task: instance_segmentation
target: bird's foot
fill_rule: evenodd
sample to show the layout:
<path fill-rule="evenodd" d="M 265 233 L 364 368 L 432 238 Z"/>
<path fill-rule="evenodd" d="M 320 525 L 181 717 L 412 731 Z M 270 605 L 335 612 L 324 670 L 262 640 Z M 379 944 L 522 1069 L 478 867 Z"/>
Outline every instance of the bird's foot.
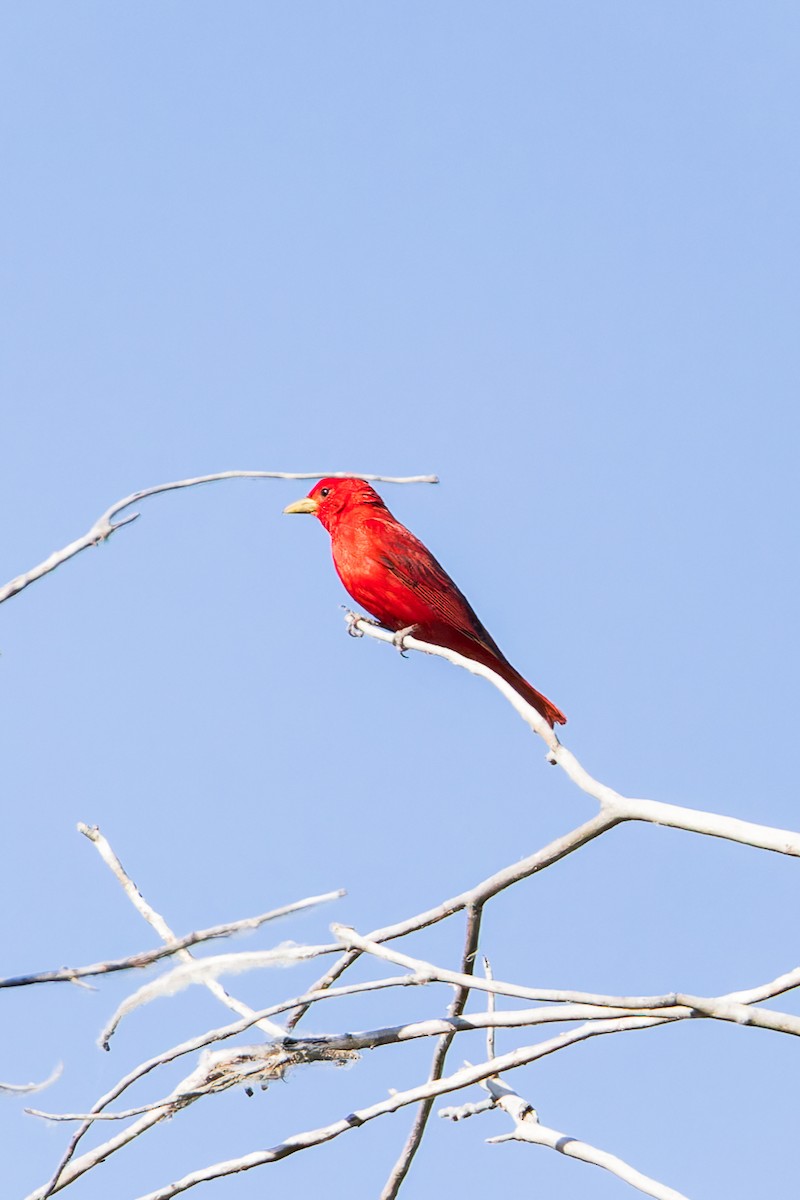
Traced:
<path fill-rule="evenodd" d="M 395 631 L 392 639 L 393 644 L 403 657 L 407 657 L 407 653 L 405 645 L 405 638 L 413 634 L 417 627 L 416 623 Z"/>
<path fill-rule="evenodd" d="M 378 622 L 373 619 L 346 609 L 346 622 L 348 635 L 358 638 L 365 636 L 363 630 L 359 627 L 359 623 L 363 623 L 373 625 L 378 625 Z"/>

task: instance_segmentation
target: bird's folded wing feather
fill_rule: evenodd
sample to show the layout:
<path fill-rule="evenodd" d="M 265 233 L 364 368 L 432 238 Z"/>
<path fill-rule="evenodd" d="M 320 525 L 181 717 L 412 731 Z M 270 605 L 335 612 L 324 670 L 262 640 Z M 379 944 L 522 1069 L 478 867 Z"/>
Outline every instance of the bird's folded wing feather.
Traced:
<path fill-rule="evenodd" d="M 368 526 L 374 526 L 375 545 L 381 548 L 377 559 L 406 587 L 411 588 L 420 601 L 430 612 L 432 620 L 439 621 L 484 646 L 502 659 L 503 655 L 477 616 L 464 595 L 434 556 L 410 531 L 398 523 L 388 523 L 373 518 L 364 523 Z"/>

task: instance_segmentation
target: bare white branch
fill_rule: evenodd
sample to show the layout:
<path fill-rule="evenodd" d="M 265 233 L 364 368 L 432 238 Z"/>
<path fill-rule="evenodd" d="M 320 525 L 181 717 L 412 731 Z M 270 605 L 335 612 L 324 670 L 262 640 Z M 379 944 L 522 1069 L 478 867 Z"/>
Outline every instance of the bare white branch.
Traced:
<path fill-rule="evenodd" d="M 137 910 L 167 944 L 177 940 L 164 918 L 147 902 L 126 871 L 107 840 L 97 827 L 90 827 L 80 822 L 78 828 L 95 846 L 104 861 L 117 879 L 131 902 Z M 210 978 L 205 981 L 208 990 L 227 1007 L 245 1017 L 252 1016 L 253 1009 L 229 994 L 216 979 Z M 260 1026 L 264 1032 L 271 1036 L 283 1036 L 282 1028 L 265 1019 Z M 176 955 L 184 962 L 195 962 L 194 957 L 189 949 L 181 949 Z M 100 1043 L 108 1050 L 108 1035 Z"/>
<path fill-rule="evenodd" d="M 732 1003 L 751 1004 L 777 996 L 800 986 L 800 966 L 791 971 L 783 974 L 775 979 L 750 989 L 740 990 L 726 994 L 722 999 Z"/>
<path fill-rule="evenodd" d="M 614 813 L 602 811 L 593 818 L 554 840 L 531 855 L 497 872 L 471 888 L 419 914 L 374 931 L 367 937 L 374 942 L 382 942 L 405 936 L 434 924 L 456 913 L 485 904 L 487 900 L 516 883 L 552 865 L 616 825 L 622 820 Z M 337 963 L 326 978 L 334 978 L 354 960 L 354 951 L 346 962 Z"/>
<path fill-rule="evenodd" d="M 100 516 L 86 533 L 51 555 L 35 567 L 17 576 L 0 589 L 0 604 L 86 549 L 104 542 L 118 529 L 137 519 L 140 513 L 133 513 L 115 522 L 114 518 L 127 508 L 150 496 L 166 492 L 224 480 L 239 479 L 262 479 L 307 480 L 322 478 L 327 475 L 334 477 L 349 477 L 352 472 L 306 472 L 298 473 L 236 470 L 217 473 L 161 484 L 135 492 L 114 503 Z M 434 475 L 408 476 L 404 477 L 384 476 L 365 473 L 357 476 L 370 481 L 405 484 L 414 483 L 438 483 L 438 477 Z"/>
<path fill-rule="evenodd" d="M 86 1124 L 74 1135 L 67 1153 L 60 1163 L 56 1173 L 48 1184 L 30 1194 L 27 1200 L 43 1200 L 65 1187 L 167 1117 L 187 1106 L 199 1096 L 196 1087 L 196 1072 L 179 1083 L 170 1095 L 160 1102 L 147 1108 L 136 1121 L 97 1148 L 70 1162 L 69 1159 L 79 1136 L 85 1131 Z"/>
<path fill-rule="evenodd" d="M 613 1018 L 651 1018 L 660 1023 L 704 1017 L 800 1036 L 800 1016 L 739 1005 L 728 1005 L 723 999 L 688 997 L 693 1003 L 647 1010 L 619 1008 L 615 1009 L 589 1004 L 567 1004 L 515 1010 L 487 1011 L 466 1015 L 451 1015 L 399 1025 L 353 1033 L 320 1036 L 306 1039 L 283 1039 L 282 1047 L 325 1046 L 332 1050 L 365 1050 L 421 1038 L 486 1029 L 533 1027 L 544 1024 L 594 1020 L 604 1023 Z"/>
<path fill-rule="evenodd" d="M 430 1096 L 419 1104 L 410 1132 L 380 1194 L 380 1200 L 395 1200 L 398 1193 L 410 1169 L 423 1137 L 432 1111 L 433 1100 Z M 464 947 L 462 952 L 461 971 L 471 975 L 478 948 L 483 908 L 482 902 L 469 902 L 465 909 L 467 915 Z M 434 1051 L 427 1081 L 431 1084 L 444 1076 L 446 1060 L 456 1032 L 450 1030 L 440 1037 Z M 470 994 L 469 986 L 457 988 L 448 1010 L 452 1018 L 460 1015 L 464 1010 Z"/>
<path fill-rule="evenodd" d="M 0 979 L 0 988 L 25 986 L 42 983 L 57 982 L 74 982 L 83 978 L 132 969 L 141 969 L 163 959 L 174 955 L 179 951 L 210 940 L 222 938 L 253 930 L 267 922 L 285 917 L 295 912 L 340 898 L 346 894 L 344 888 L 338 890 L 292 903 L 260 915 L 192 932 L 174 941 L 168 942 L 160 947 L 115 960 L 110 960 L 76 968 L 64 968 L 54 971 Z"/>
<path fill-rule="evenodd" d="M 98 826 L 89 826 L 83 822 L 78 822 L 77 830 L 93 843 L 100 856 L 117 880 L 130 901 L 147 923 L 151 925 L 166 944 L 177 940 L 165 920 L 146 900 L 124 867 L 105 836 L 101 832 Z"/>
<path fill-rule="evenodd" d="M 462 1105 L 445 1107 L 439 1110 L 438 1114 L 441 1118 L 457 1121 L 469 1118 L 491 1110 L 496 1107 L 495 1101 L 490 1097 L 475 1103 L 466 1103 Z"/>
<path fill-rule="evenodd" d="M 487 1026 L 486 1049 L 486 1056 L 487 1060 L 495 1057 L 495 1043 L 496 1043 L 494 1026 Z M 496 1010 L 496 993 L 487 990 L 487 1014 L 493 1014 Z M 491 965 L 489 959 L 484 955 L 483 960 L 485 980 L 490 984 L 493 980 L 493 975 Z"/>
<path fill-rule="evenodd" d="M 542 716 L 530 705 L 504 680 L 488 668 L 451 650 L 418 639 L 409 634 L 402 638 L 402 648 L 440 657 L 474 674 L 486 679 L 500 691 L 532 730 L 541 736 L 550 749 L 555 751 L 559 745 L 559 739 Z M 367 636 L 397 647 L 397 634 L 350 610 L 344 614 L 348 632 L 353 637 Z"/>
<path fill-rule="evenodd" d="M 360 1031 L 298 1039 L 286 1039 L 280 1044 L 289 1048 L 323 1046 L 332 1051 L 363 1051 L 423 1038 L 438 1037 L 451 1032 L 458 1033 L 503 1028 L 529 1028 L 546 1024 L 596 1020 L 605 1025 L 611 1018 L 607 1008 L 589 1005 L 563 1005 L 494 1012 L 485 1011 L 467 1015 L 449 1015 L 398 1025 Z M 626 1018 L 636 1021 L 642 1018 L 652 1018 L 660 1024 L 687 1017 L 688 1013 L 679 1009 L 661 1009 L 651 1013 L 643 1013 L 639 1011 L 613 1010 L 613 1019 Z M 628 1027 L 623 1025 L 621 1031 Z"/>
<path fill-rule="evenodd" d="M 356 949 L 385 961 L 408 968 L 427 981 L 468 988 L 490 994 L 535 1001 L 588 1004 L 615 1009 L 650 1009 L 674 1006 L 677 1002 L 675 994 L 660 996 L 620 997 L 565 989 L 548 989 L 522 986 L 508 982 L 474 976 L 451 970 L 399 952 L 384 944 L 360 935 L 350 927 L 335 923 L 330 927 L 333 933 L 344 947 Z"/>
<path fill-rule="evenodd" d="M 722 839 L 790 856 L 800 856 L 800 833 L 750 822 L 719 814 L 641 798 L 621 800 L 619 810 L 623 819 L 661 825 Z"/>
<path fill-rule="evenodd" d="M 459 911 L 478 912 L 492 896 L 565 857 L 624 820 L 634 818 L 623 814 L 623 804 L 630 803 L 618 794 L 597 784 L 601 810 L 596 816 L 520 862 L 502 870 L 470 889 L 417 916 L 373 932 L 368 940 L 380 942 L 400 937 L 442 920 Z M 420 1141 L 430 1109 L 422 1106 L 405 1147 L 381 1195 L 381 1200 L 394 1200 Z M 355 961 L 360 952 L 357 948 L 349 950 L 317 984 L 322 989 L 330 985 Z M 582 787 L 589 792 L 591 778 L 570 754 L 568 761 L 575 764 L 570 771 L 579 773 Z M 432 1069 L 431 1078 L 439 1076 L 447 1048 L 445 1044 Z M 306 1009 L 300 1008 L 287 1023 L 287 1028 L 293 1028 Z M 531 709 L 531 720 L 545 725 L 546 735 L 552 733 L 536 712 Z M 508 686 L 491 672 L 487 672 L 502 690 Z M 776 833 L 764 827 L 751 826 L 752 830 Z M 457 985 L 467 988 L 463 971 Z M 470 974 L 470 986 L 480 988 Z M 365 623 L 365 629 L 376 630 L 375 626 Z M 684 810 L 692 817 L 698 816 L 691 810 Z M 478 664 L 462 663 L 470 669 Z M 764 1019 L 768 1023 L 773 1019 L 767 1015 Z M 456 982 L 454 977 L 447 982 Z"/>
<path fill-rule="evenodd" d="M 616 814 L 602 811 L 597 815 L 568 833 L 557 838 L 530 856 L 496 873 L 477 885 L 415 916 L 374 931 L 368 935 L 368 940 L 375 942 L 388 941 L 425 928 L 461 911 L 478 912 L 492 896 L 558 861 L 619 823 L 620 819 Z M 351 949 L 316 983 L 319 990 L 328 987 L 346 971 L 359 956 L 360 950 Z M 287 1024 L 292 1029 L 304 1014 L 306 1008 L 299 1008 Z M 475 949 L 467 947 L 471 954 Z"/>
<path fill-rule="evenodd" d="M 77 1122 L 95 1122 L 127 1120 L 137 1116 L 164 1108 L 168 1101 L 163 1100 L 143 1105 L 130 1109 L 109 1113 L 56 1113 L 27 1107 L 23 1111 L 28 1115 L 33 1116 L 49 1122 L 60 1122 L 64 1123 Z"/>
<path fill-rule="evenodd" d="M 403 640 L 403 648 L 437 656 L 489 681 L 500 691 L 523 719 L 547 744 L 549 761 L 560 766 L 574 784 L 597 800 L 603 810 L 615 814 L 618 820 L 647 822 L 712 836 L 792 856 L 800 856 L 800 833 L 743 821 L 719 814 L 701 811 L 651 800 L 625 797 L 592 777 L 558 738 L 541 715 L 527 703 L 508 683 L 487 667 L 450 650 L 407 636 Z M 346 617 L 349 632 L 367 636 L 393 645 L 396 635 L 349 611 Z"/>
<path fill-rule="evenodd" d="M 672 1188 L 643 1174 L 616 1156 L 555 1130 L 541 1125 L 533 1107 L 499 1079 L 489 1078 L 482 1085 L 489 1091 L 497 1106 L 505 1110 L 514 1123 L 514 1132 L 486 1139 L 492 1144 L 513 1140 L 546 1146 L 572 1158 L 604 1168 L 644 1194 L 660 1200 L 687 1200 L 686 1196 Z"/>
<path fill-rule="evenodd" d="M 793 1014 L 754 1007 L 756 1001 L 770 998 L 800 985 L 800 968 L 771 982 L 746 991 L 731 993 L 716 997 L 704 997 L 678 992 L 655 996 L 614 996 L 569 990 L 528 988 L 488 978 L 484 979 L 454 971 L 402 954 L 374 941 L 359 935 L 351 928 L 334 923 L 330 928 L 342 945 L 354 948 L 383 960 L 411 969 L 426 980 L 509 997 L 596 1007 L 600 1011 L 605 1009 L 654 1014 L 663 1013 L 679 1019 L 701 1016 L 800 1036 L 800 1017 Z"/>

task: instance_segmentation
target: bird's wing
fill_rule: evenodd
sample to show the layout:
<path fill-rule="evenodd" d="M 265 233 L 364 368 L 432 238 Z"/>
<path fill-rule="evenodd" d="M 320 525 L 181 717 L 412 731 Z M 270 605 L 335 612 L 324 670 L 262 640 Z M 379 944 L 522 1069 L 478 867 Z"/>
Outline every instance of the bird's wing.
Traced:
<path fill-rule="evenodd" d="M 469 637 L 489 649 L 500 658 L 504 657 L 489 633 L 482 624 L 464 595 L 431 552 L 407 529 L 398 522 L 370 518 L 364 523 L 374 535 L 375 545 L 380 547 L 378 559 L 404 586 L 412 590 L 422 605 L 429 610 L 431 621 L 440 622 Z"/>

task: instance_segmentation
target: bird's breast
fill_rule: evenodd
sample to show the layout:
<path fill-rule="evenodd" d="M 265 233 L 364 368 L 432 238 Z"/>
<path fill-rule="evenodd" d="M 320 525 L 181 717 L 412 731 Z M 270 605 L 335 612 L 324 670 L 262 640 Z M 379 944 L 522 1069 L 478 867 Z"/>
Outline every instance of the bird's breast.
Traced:
<path fill-rule="evenodd" d="M 420 608 L 413 591 L 392 572 L 388 563 L 386 549 L 376 544 L 373 537 L 355 530 L 346 531 L 346 536 L 332 537 L 332 550 L 334 565 L 344 587 L 357 604 L 363 607 L 383 625 L 391 629 L 398 629 L 421 620 Z"/>

